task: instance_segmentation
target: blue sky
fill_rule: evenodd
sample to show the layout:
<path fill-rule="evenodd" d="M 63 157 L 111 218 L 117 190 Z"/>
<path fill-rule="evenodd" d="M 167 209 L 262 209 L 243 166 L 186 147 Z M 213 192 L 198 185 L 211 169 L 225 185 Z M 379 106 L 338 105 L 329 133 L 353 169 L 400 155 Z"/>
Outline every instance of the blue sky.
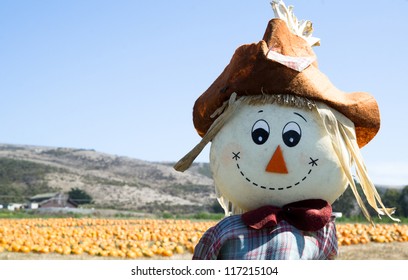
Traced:
<path fill-rule="evenodd" d="M 262 38 L 267 22 L 274 16 L 269 1 L 212 0 L 204 1 L 163 1 L 104 1 L 98 0 L 76 1 L 47 1 L 1 0 L 0 5 L 0 143 L 37 145 L 93 149 L 98 151 L 152 161 L 177 161 L 200 140 L 192 124 L 192 106 L 197 97 L 207 89 L 228 63 L 235 49 L 242 44 L 257 42 Z M 295 15 L 300 19 L 310 19 L 314 25 L 314 36 L 321 38 L 321 46 L 315 48 L 320 68 L 338 88 L 346 92 L 359 91 L 369 92 L 378 100 L 383 125 L 377 137 L 362 150 L 366 165 L 376 184 L 408 185 L 407 111 L 408 93 L 406 82 L 408 73 L 407 28 L 408 0 L 372 1 L 286 0 L 286 5 L 295 5 Z M 208 161 L 208 147 L 196 161 Z"/>

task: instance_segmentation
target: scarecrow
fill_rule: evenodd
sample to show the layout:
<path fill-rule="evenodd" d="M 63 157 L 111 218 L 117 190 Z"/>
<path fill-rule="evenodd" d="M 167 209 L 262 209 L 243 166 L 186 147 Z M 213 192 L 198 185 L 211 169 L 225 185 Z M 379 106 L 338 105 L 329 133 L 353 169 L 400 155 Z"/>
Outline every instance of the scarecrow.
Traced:
<path fill-rule="evenodd" d="M 210 164 L 218 200 L 227 216 L 215 226 L 207 230 L 195 248 L 193 259 L 333 259 L 338 253 L 336 231 L 331 205 L 347 188 L 351 188 L 365 217 L 371 221 L 370 216 L 358 192 L 354 177 L 358 178 L 367 201 L 379 214 L 391 216 L 394 210 L 385 207 L 368 175 L 359 150 L 373 139 L 380 127 L 380 117 L 377 102 L 370 94 L 363 92 L 346 93 L 336 88 L 318 68 L 312 46 L 319 45 L 319 39 L 311 37 L 312 27 L 309 21 L 298 21 L 293 13 L 292 7 L 287 8 L 281 0 L 276 0 L 271 3 L 276 17 L 269 22 L 262 40 L 257 43 L 240 46 L 235 52 L 229 64 L 208 89 L 196 100 L 193 111 L 193 119 L 195 127 L 202 140 L 196 147 L 175 165 L 176 170 L 185 171 L 207 143 L 211 142 Z"/>

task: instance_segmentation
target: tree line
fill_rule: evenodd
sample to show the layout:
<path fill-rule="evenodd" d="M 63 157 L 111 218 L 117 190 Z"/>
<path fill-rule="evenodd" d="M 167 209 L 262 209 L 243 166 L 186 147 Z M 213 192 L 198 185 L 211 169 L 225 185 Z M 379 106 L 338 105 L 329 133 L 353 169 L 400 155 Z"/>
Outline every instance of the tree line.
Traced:
<path fill-rule="evenodd" d="M 408 186 L 401 189 L 387 188 L 378 188 L 378 191 L 381 197 L 382 201 L 387 208 L 396 208 L 394 215 L 397 217 L 408 217 Z M 354 195 L 351 189 L 347 187 L 347 189 L 339 199 L 334 202 L 332 206 L 334 212 L 341 212 L 343 216 L 348 217 L 363 216 L 358 206 Z M 359 193 L 367 207 L 371 216 L 376 216 L 377 214 L 368 204 L 366 199 L 360 187 L 357 185 Z"/>

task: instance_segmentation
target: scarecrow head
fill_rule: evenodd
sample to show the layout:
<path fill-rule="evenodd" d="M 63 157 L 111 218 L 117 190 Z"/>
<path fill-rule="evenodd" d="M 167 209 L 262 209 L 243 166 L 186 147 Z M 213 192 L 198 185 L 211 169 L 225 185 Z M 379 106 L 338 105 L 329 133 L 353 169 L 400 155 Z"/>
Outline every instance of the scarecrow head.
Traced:
<path fill-rule="evenodd" d="M 363 92 L 346 93 L 336 88 L 319 69 L 312 46 L 319 44 L 319 40 L 311 36 L 311 22 L 298 22 L 291 9 L 286 8 L 282 1 L 276 1 L 272 3 L 276 18 L 269 21 L 262 41 L 241 46 L 236 50 L 230 62 L 216 80 L 195 102 L 193 113 L 193 121 L 198 134 L 203 137 L 202 141 L 175 166 L 176 170 L 184 171 L 207 143 L 211 141 L 210 163 L 219 200 L 227 214 L 243 213 L 267 205 L 281 206 L 293 202 L 309 199 L 320 199 L 332 204 L 350 185 L 365 216 L 370 219 L 366 208 L 357 191 L 353 176 L 354 169 L 369 203 L 378 213 L 391 215 L 392 209 L 385 208 L 373 184 L 369 178 L 359 150 L 373 139 L 380 127 L 380 117 L 377 103 L 371 94 Z"/>

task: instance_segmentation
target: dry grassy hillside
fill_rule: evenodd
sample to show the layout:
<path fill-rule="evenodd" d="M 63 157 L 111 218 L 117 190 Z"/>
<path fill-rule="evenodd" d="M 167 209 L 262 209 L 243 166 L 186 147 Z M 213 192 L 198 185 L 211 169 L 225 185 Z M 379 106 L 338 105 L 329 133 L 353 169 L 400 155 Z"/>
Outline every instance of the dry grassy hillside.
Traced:
<path fill-rule="evenodd" d="M 20 188 L 23 192 L 32 193 L 31 189 L 41 184 L 41 189 L 68 191 L 72 188 L 82 189 L 92 196 L 96 207 L 147 211 L 168 210 L 172 212 L 184 212 L 208 210 L 214 205 L 215 197 L 212 179 L 208 175 L 208 164 L 196 164 L 189 170 L 183 173 L 176 172 L 172 167 L 172 163 L 156 163 L 102 153 L 92 150 L 30 146 L 0 145 L 0 159 L 6 159 L 13 164 L 13 168 L 25 168 L 19 163 L 24 162 L 34 163 L 37 169 L 42 170 L 42 177 L 37 177 L 28 181 L 22 176 L 2 184 L 3 189 L 11 184 L 14 189 Z M 20 174 L 23 170 L 16 170 Z M 47 168 L 38 168 L 43 166 Z"/>

